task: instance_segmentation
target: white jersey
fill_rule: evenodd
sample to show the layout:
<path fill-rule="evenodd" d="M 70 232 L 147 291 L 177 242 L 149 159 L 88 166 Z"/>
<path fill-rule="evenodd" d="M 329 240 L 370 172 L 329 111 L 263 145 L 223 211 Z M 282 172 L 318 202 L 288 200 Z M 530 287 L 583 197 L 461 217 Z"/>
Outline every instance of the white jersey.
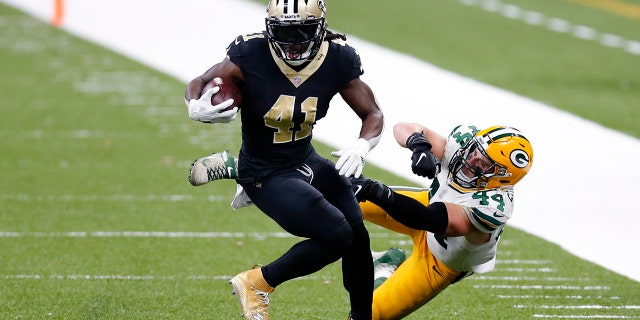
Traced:
<path fill-rule="evenodd" d="M 447 138 L 444 155 L 441 161 L 442 170 L 434 180 L 431 186 L 430 195 L 430 202 L 446 202 L 458 204 L 463 206 L 471 223 L 480 231 L 492 234 L 488 242 L 478 245 L 471 244 L 463 236 L 457 237 L 446 237 L 428 232 L 427 237 L 428 245 L 435 257 L 451 268 L 458 271 L 471 271 L 477 273 L 484 273 L 494 269 L 497 244 L 505 224 L 512 214 L 513 206 L 513 188 L 480 190 L 463 190 L 451 184 L 449 176 L 449 164 L 454 153 L 460 148 L 467 144 L 479 130 L 474 126 L 462 125 L 455 128 Z"/>

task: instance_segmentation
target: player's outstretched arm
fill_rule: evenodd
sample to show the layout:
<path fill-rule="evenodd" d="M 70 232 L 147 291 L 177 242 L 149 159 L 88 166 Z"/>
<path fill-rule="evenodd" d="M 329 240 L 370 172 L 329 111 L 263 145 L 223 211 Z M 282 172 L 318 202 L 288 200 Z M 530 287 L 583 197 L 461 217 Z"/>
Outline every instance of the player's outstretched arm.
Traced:
<path fill-rule="evenodd" d="M 383 209 L 393 218 L 399 222 L 411 228 L 419 230 L 425 230 L 437 234 L 441 234 L 445 236 L 465 236 L 473 243 L 481 243 L 486 241 L 488 235 L 481 232 L 472 225 L 468 218 L 464 207 L 453 203 L 433 202 L 426 206 L 414 199 L 394 191 L 387 186 L 377 181 L 361 177 L 361 178 L 351 178 L 352 188 L 356 196 L 359 201 L 370 201 Z"/>

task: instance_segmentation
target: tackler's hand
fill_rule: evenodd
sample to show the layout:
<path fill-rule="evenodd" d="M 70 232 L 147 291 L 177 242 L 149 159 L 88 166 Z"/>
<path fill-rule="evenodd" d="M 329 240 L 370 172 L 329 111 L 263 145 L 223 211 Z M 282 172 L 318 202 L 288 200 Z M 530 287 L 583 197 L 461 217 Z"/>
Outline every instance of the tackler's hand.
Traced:
<path fill-rule="evenodd" d="M 432 146 L 431 144 L 422 133 L 415 132 L 406 140 L 406 145 L 413 153 L 411 159 L 412 159 L 412 163 L 411 167 L 414 174 L 432 179 L 440 172 L 441 166 L 439 161 L 431 151 Z"/>
<path fill-rule="evenodd" d="M 380 203 L 380 201 L 387 202 L 393 201 L 394 192 L 390 188 L 383 184 L 377 181 L 366 178 L 362 176 L 358 178 L 353 177 L 349 179 L 352 185 L 352 190 L 356 198 L 360 202 L 371 201 L 375 203 Z"/>

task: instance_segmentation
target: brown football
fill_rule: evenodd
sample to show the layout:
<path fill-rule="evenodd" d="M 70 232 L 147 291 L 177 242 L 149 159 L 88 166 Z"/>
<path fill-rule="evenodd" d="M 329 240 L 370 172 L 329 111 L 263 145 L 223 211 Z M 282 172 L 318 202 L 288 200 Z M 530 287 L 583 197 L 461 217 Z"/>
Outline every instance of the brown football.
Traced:
<path fill-rule="evenodd" d="M 223 102 L 229 99 L 234 99 L 234 104 L 220 112 L 225 111 L 233 109 L 234 106 L 240 108 L 242 101 L 242 95 L 240 89 L 236 86 L 234 82 L 229 79 L 223 79 L 219 77 L 213 78 L 213 80 L 206 84 L 202 91 L 203 95 L 207 90 L 216 86 L 220 87 L 219 91 L 211 97 L 211 102 L 214 106 Z"/>

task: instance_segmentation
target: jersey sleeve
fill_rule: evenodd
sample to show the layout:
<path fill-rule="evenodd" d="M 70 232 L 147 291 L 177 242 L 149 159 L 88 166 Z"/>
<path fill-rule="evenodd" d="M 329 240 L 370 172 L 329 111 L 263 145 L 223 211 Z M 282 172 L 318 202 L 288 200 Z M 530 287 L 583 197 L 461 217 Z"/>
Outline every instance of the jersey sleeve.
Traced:
<path fill-rule="evenodd" d="M 343 71 L 343 81 L 344 85 L 345 85 L 352 80 L 361 76 L 364 72 L 360 57 L 357 53 L 355 49 L 342 40 L 332 40 L 332 45 L 336 45 L 339 46 L 340 63 L 341 67 L 338 69 Z"/>
<path fill-rule="evenodd" d="M 238 35 L 227 47 L 226 51 L 226 55 L 229 59 L 233 63 L 242 68 L 244 58 L 250 55 L 250 51 L 253 50 L 251 46 L 251 42 L 262 41 L 266 41 L 263 33 L 259 32 L 257 33 Z"/>

